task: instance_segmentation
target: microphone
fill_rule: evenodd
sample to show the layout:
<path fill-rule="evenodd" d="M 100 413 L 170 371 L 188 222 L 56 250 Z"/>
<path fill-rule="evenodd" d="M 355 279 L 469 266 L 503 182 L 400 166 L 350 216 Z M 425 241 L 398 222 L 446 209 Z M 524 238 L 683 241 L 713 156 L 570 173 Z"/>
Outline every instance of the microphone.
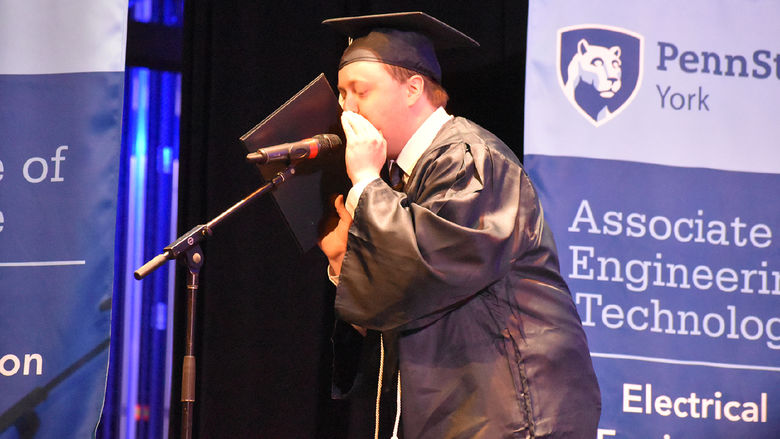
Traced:
<path fill-rule="evenodd" d="M 336 134 L 321 134 L 295 142 L 281 144 L 258 149 L 255 153 L 251 153 L 246 156 L 247 160 L 255 163 L 262 164 L 278 161 L 290 161 L 304 159 L 313 159 L 321 153 L 328 153 L 342 146 L 342 140 Z"/>

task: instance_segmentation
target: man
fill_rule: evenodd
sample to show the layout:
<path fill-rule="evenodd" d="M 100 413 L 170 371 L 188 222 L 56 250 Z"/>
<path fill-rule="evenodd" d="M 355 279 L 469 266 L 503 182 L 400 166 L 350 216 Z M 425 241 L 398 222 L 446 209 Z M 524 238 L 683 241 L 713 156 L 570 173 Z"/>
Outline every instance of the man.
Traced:
<path fill-rule="evenodd" d="M 346 201 L 337 197 L 338 225 L 319 242 L 330 263 L 329 273 L 337 288 L 335 304 L 338 317 L 358 328 L 381 332 L 384 350 L 398 353 L 383 360 L 384 370 L 398 370 L 397 378 L 403 438 L 595 438 L 600 410 L 600 397 L 584 333 L 571 296 L 559 272 L 556 249 L 533 186 L 513 152 L 497 138 L 469 120 L 448 115 L 443 107 L 447 98 L 441 86 L 441 73 L 430 38 L 469 38 L 424 14 L 412 13 L 329 20 L 325 22 L 357 38 L 345 51 L 339 67 L 338 87 L 343 108 L 342 123 L 347 141 L 345 156 L 347 172 L 353 184 Z M 398 191 L 379 177 L 386 161 L 391 161 L 391 176 L 400 170 Z"/>

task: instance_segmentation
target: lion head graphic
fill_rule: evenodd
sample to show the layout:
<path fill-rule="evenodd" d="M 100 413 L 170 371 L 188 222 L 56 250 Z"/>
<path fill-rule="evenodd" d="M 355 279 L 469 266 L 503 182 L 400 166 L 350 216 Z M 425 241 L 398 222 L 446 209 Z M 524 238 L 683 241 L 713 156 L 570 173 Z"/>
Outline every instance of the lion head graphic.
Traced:
<path fill-rule="evenodd" d="M 586 27 L 576 26 L 561 31 L 559 45 L 559 65 L 561 86 L 566 97 L 584 115 L 597 126 L 613 118 L 618 111 L 623 109 L 636 93 L 641 77 L 641 37 L 622 29 L 590 26 Z M 626 78 L 625 65 L 629 66 L 629 74 Z M 625 54 L 629 53 L 627 62 Z"/>

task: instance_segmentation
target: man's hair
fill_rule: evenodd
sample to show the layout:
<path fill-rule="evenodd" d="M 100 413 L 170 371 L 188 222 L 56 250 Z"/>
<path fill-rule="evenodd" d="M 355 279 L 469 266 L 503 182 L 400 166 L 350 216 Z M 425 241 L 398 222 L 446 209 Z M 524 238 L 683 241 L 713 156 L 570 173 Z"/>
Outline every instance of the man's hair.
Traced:
<path fill-rule="evenodd" d="M 449 97 L 447 93 L 439 83 L 427 76 L 406 68 L 387 64 L 384 64 L 389 74 L 396 80 L 401 83 L 405 83 L 410 78 L 415 75 L 420 75 L 424 81 L 424 93 L 431 104 L 435 107 L 443 107 L 447 104 Z"/>

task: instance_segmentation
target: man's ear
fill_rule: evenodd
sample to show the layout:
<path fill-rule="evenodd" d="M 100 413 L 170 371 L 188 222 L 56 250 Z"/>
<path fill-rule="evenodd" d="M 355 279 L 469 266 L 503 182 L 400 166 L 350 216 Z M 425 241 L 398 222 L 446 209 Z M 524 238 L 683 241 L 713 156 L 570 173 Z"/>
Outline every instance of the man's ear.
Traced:
<path fill-rule="evenodd" d="M 407 79 L 406 85 L 407 91 L 407 101 L 410 106 L 414 105 L 424 94 L 425 81 L 421 75 L 413 75 Z"/>

